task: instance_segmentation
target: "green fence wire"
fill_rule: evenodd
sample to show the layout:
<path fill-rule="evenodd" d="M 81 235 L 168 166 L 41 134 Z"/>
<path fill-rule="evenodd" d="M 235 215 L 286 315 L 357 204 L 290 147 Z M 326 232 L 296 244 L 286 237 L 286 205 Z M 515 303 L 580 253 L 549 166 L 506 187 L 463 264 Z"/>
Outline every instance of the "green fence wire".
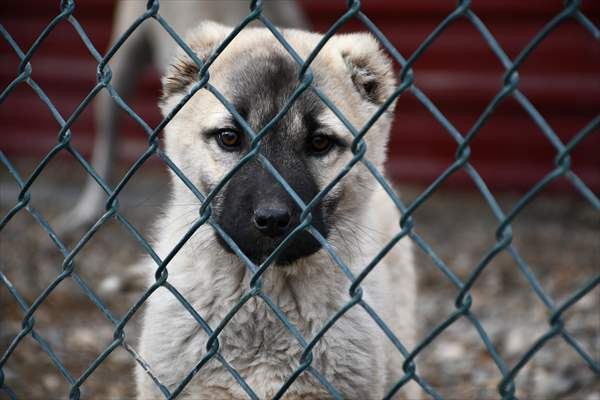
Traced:
<path fill-rule="evenodd" d="M 175 398 L 198 371 L 211 359 L 215 359 L 225 367 L 251 399 L 258 398 L 254 391 L 220 353 L 219 334 L 244 303 L 253 297 L 261 297 L 304 349 L 297 368 L 273 398 L 281 398 L 297 377 L 305 371 L 313 375 L 335 399 L 343 398 L 332 383 L 311 365 L 313 347 L 339 318 L 352 307 L 360 306 L 369 314 L 404 357 L 403 376 L 385 396 L 390 399 L 406 382 L 415 381 L 433 399 L 442 399 L 441 395 L 418 374 L 415 358 L 446 329 L 461 318 L 468 320 L 477 332 L 501 374 L 498 390 L 501 399 L 515 399 L 515 377 L 530 359 L 553 337 L 561 336 L 596 374 L 600 374 L 600 365 L 569 332 L 561 317 L 571 307 L 600 283 L 600 273 L 590 279 L 561 304 L 557 304 L 546 294 L 535 275 L 512 242 L 511 223 L 526 205 L 552 181 L 562 176 L 600 213 L 600 200 L 570 168 L 570 152 L 600 127 L 600 114 L 594 118 L 565 145 L 519 87 L 518 69 L 549 33 L 566 20 L 576 20 L 600 45 L 600 30 L 581 12 L 579 0 L 566 1 L 563 9 L 542 28 L 514 60 L 510 59 L 484 24 L 470 8 L 470 0 L 461 0 L 409 58 L 405 59 L 377 27 L 361 10 L 361 1 L 347 1 L 347 10 L 331 27 L 308 57 L 304 61 L 285 40 L 281 33 L 263 14 L 261 0 L 250 1 L 248 14 L 207 60 L 201 61 L 161 16 L 159 0 L 148 0 L 147 8 L 104 55 L 100 54 L 74 15 L 75 0 L 62 0 L 59 11 L 25 53 L 1 24 L 1 35 L 20 59 L 17 77 L 0 93 L 1 104 L 19 84 L 29 85 L 46 105 L 60 126 L 57 143 L 45 156 L 28 178 L 24 179 L 1 150 L 0 160 L 21 189 L 14 206 L 0 221 L 1 231 L 19 211 L 30 213 L 46 232 L 64 257 L 62 271 L 30 305 L 24 300 L 2 271 L 0 275 L 3 284 L 24 312 L 22 328 L 0 358 L 0 388 L 11 400 L 17 397 L 4 380 L 3 367 L 22 340 L 30 335 L 70 384 L 70 399 L 80 399 L 82 385 L 111 352 L 121 346 L 142 366 L 167 398 Z M 393 246 L 402 239 L 413 241 L 434 263 L 456 287 L 455 310 L 412 349 L 406 348 L 362 297 L 361 282 Z M 497 93 L 468 132 L 459 132 L 414 83 L 412 66 L 445 30 L 457 19 L 467 19 L 482 36 L 505 70 L 503 81 Z M 314 92 L 332 111 L 354 136 L 351 148 L 354 157 L 340 173 L 306 205 L 266 158 L 259 153 L 260 141 L 285 113 L 300 94 L 307 90 Z M 412 93 L 431 115 L 457 143 L 455 161 L 410 204 L 403 203 L 390 185 L 365 156 L 366 145 L 362 139 L 377 119 L 397 97 L 407 91 Z M 210 82 L 208 68 L 242 29 L 252 21 L 261 21 L 300 66 L 297 88 L 277 115 L 258 132 L 254 132 L 229 102 Z M 360 20 L 402 67 L 398 87 L 363 127 L 354 127 L 319 88 L 313 85 L 310 65 L 324 45 L 347 21 L 354 18 Z M 111 72 L 108 62 L 135 30 L 149 19 L 155 19 L 181 48 L 192 58 L 199 68 L 198 81 L 176 107 L 153 129 L 120 97 L 111 84 Z M 364 269 L 355 277 L 326 240 L 311 224 L 311 209 L 359 162 L 365 166 L 386 191 L 401 213 L 398 233 Z M 512 209 L 504 212 L 474 167 L 469 163 L 470 151 L 469 145 L 499 105 L 511 95 L 528 114 L 556 151 L 555 166 L 520 199 Z M 229 236 L 211 218 L 211 201 L 236 172 L 251 159 L 258 159 L 302 209 L 301 223 L 261 265 L 255 265 L 245 256 Z M 251 149 L 210 193 L 202 194 L 158 146 L 160 132 L 195 92 L 203 88 L 209 90 L 231 113 L 251 140 Z M 261 277 L 280 251 L 302 230 L 307 230 L 317 239 L 349 280 L 348 302 L 332 316 L 312 338 L 304 338 L 283 312 L 261 289 Z M 498 220 L 495 243 L 464 281 L 460 280 L 419 235 L 411 216 L 450 176 L 461 170 L 468 174 Z M 490 338 L 471 309 L 473 301 L 469 291 L 491 260 L 502 251 L 508 253 L 550 314 L 548 330 L 538 338 L 514 365 L 507 365 L 495 349 Z M 216 327 L 211 327 L 168 280 L 168 264 L 194 232 L 203 224 L 210 224 L 242 260 L 253 275 L 246 293 Z M 206 354 L 175 389 L 168 390 L 125 338 L 124 327 L 152 293 L 160 287 L 168 289 L 189 312 L 209 337 Z M 201 202 L 198 219 L 165 258 L 161 259 L 144 238 L 119 210 L 118 196 L 138 169 L 151 157 L 157 157 L 180 178 Z M 76 256 L 108 219 L 117 219 L 156 262 L 155 281 L 129 309 L 122 319 L 117 318 L 78 274 L 75 267 Z M 64 279 L 72 279 L 114 327 L 113 341 L 87 368 L 80 376 L 73 376 L 45 339 L 35 328 L 34 313 Z M 30 189 L 49 162 L 60 152 L 69 152 L 107 194 L 105 213 L 84 235 L 72 249 L 67 248 L 40 212 L 30 204 Z M 117 104 L 139 124 L 148 135 L 148 147 L 113 189 L 100 177 L 72 144 L 71 126 L 98 93 L 106 89 Z M 69 117 L 64 119 L 50 99 L 32 77 L 31 58 L 54 28 L 61 23 L 71 24 L 97 63 L 97 83 Z"/>

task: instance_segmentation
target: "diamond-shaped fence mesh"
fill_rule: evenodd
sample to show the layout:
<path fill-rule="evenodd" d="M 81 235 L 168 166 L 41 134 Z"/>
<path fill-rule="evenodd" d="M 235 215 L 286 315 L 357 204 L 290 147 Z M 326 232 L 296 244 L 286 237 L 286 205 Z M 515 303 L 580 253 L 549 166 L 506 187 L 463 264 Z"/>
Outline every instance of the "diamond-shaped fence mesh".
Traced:
<path fill-rule="evenodd" d="M 564 176 L 596 212 L 600 212 L 600 200 L 571 168 L 570 153 L 600 128 L 600 115 L 596 116 L 567 143 L 563 143 L 519 87 L 519 68 L 545 37 L 566 20 L 575 20 L 599 43 L 600 30 L 581 10 L 579 1 L 566 1 L 563 9 L 537 33 L 514 59 L 509 58 L 481 19 L 471 10 L 469 1 L 460 1 L 409 58 L 403 57 L 372 21 L 361 10 L 361 1 L 348 1 L 346 12 L 333 24 L 307 58 L 302 59 L 281 33 L 262 13 L 261 0 L 250 2 L 248 15 L 206 60 L 199 59 L 186 43 L 161 15 L 159 0 L 148 1 L 146 10 L 112 46 L 104 55 L 99 52 L 75 17 L 75 0 L 63 0 L 59 11 L 28 50 L 21 49 L 4 27 L 0 25 L 1 35 L 21 61 L 16 76 L 1 92 L 0 104 L 20 85 L 28 85 L 45 104 L 60 127 L 57 142 L 28 177 L 23 177 L 4 153 L 0 151 L 0 161 L 20 188 L 20 192 L 13 207 L 0 219 L 0 231 L 5 228 L 18 213 L 29 213 L 49 236 L 62 255 L 62 270 L 33 302 L 28 303 L 0 269 L 0 276 L 3 285 L 22 310 L 22 327 L 0 357 L 0 389 L 10 399 L 17 397 L 5 379 L 4 366 L 24 339 L 30 336 L 40 347 L 39 357 L 48 356 L 70 386 L 70 399 L 80 398 L 82 385 L 116 348 L 123 348 L 151 376 L 166 398 L 176 398 L 195 375 L 212 359 L 222 364 L 249 398 L 258 398 L 254 390 L 220 352 L 219 335 L 242 306 L 252 298 L 263 300 L 295 338 L 303 350 L 297 367 L 273 398 L 281 398 L 301 373 L 309 373 L 335 398 L 342 398 L 340 392 L 312 364 L 314 347 L 343 314 L 354 307 L 361 307 L 368 313 L 404 357 L 403 375 L 384 398 L 392 398 L 408 381 L 416 382 L 431 398 L 442 399 L 442 395 L 420 375 L 416 357 L 459 319 L 472 324 L 502 377 L 497 383 L 498 397 L 506 399 L 516 398 L 515 378 L 533 356 L 554 337 L 561 337 L 595 374 L 600 374 L 598 358 L 585 349 L 571 333 L 562 316 L 600 283 L 600 272 L 592 277 L 558 305 L 548 295 L 512 241 L 511 224 L 537 195 L 556 178 Z M 503 84 L 468 132 L 460 132 L 414 83 L 412 66 L 456 19 L 467 19 L 480 34 L 505 70 Z M 351 147 L 353 157 L 346 167 L 306 205 L 265 156 L 259 152 L 261 140 L 304 91 L 313 91 L 355 137 Z M 363 139 L 371 127 L 393 102 L 405 92 L 411 92 L 457 143 L 455 161 L 409 205 L 404 203 L 383 176 L 365 156 L 366 145 Z M 422 333 L 420 342 L 413 348 L 406 348 L 364 298 L 361 284 L 382 258 L 401 240 L 412 241 L 456 287 L 455 310 L 432 330 Z M 258 132 L 253 130 L 224 95 L 212 83 L 207 69 L 243 28 L 254 20 L 262 23 L 300 66 L 297 88 L 277 115 Z M 353 126 L 338 108 L 312 81 L 311 63 L 329 39 L 350 19 L 358 19 L 402 67 L 395 90 L 364 126 Z M 198 66 L 198 80 L 178 105 L 155 127 L 149 126 L 120 96 L 111 84 L 110 60 L 138 27 L 151 19 L 155 19 Z M 358 275 L 353 274 L 331 245 L 311 223 L 311 211 L 357 163 L 362 163 L 385 190 L 402 215 L 396 235 Z M 554 167 L 509 210 L 503 210 L 470 161 L 470 144 L 497 108 L 508 97 L 514 98 L 556 150 Z M 211 201 L 244 164 L 257 159 L 289 194 L 302 210 L 301 223 L 262 264 L 256 265 L 246 257 L 231 238 L 211 217 Z M 200 89 L 210 91 L 235 118 L 251 142 L 251 149 L 212 191 L 202 194 L 158 145 L 161 131 L 188 100 Z M 310 232 L 321 244 L 348 279 L 348 301 L 321 328 L 314 337 L 304 337 L 286 315 L 262 289 L 262 276 L 282 249 L 303 230 Z M 413 214 L 447 179 L 460 170 L 469 176 L 496 218 L 495 242 L 465 279 L 460 279 L 436 254 L 433 249 L 417 232 L 419 227 L 412 218 Z M 499 253 L 506 253 L 512 258 L 533 292 L 543 302 L 550 316 L 547 328 L 511 366 L 501 357 L 488 333 L 472 310 L 474 302 L 469 290 Z M 242 298 L 217 326 L 210 326 L 203 317 L 169 281 L 168 264 L 199 227 L 208 223 L 234 251 L 252 273 L 252 279 Z M 153 374 L 152 366 L 147 364 L 125 338 L 124 328 L 152 294 L 161 287 L 171 292 L 209 337 L 205 354 L 175 388 L 168 388 Z M 150 158 L 160 159 L 197 197 L 201 204 L 197 220 L 166 256 L 161 258 L 119 209 L 119 196 L 130 180 Z M 108 220 L 116 220 L 133 236 L 156 263 L 155 281 L 121 319 L 117 317 L 78 273 L 76 263 L 78 254 Z M 57 287 L 67 280 L 75 282 L 113 326 L 113 341 L 78 377 L 69 370 L 44 336 L 36 328 L 35 313 Z M 107 194 L 105 214 L 69 249 L 45 218 L 32 204 L 31 187 L 50 161 L 62 152 L 69 152 Z M 72 144 L 71 126 L 100 91 L 108 91 L 118 106 L 133 118 L 148 135 L 148 146 L 114 188 L 105 182 Z M 32 77 L 32 58 L 40 46 L 58 24 L 71 24 L 97 63 L 97 84 L 66 119 Z"/>

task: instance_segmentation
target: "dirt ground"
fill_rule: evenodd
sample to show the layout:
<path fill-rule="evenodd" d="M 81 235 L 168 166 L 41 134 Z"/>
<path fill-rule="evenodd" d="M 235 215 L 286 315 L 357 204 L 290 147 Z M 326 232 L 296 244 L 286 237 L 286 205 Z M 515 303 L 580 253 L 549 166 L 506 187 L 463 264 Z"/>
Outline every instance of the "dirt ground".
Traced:
<path fill-rule="evenodd" d="M 600 272 L 600 214 L 573 192 L 568 194 L 551 191 L 537 198 L 523 210 L 513 225 L 514 244 L 537 277 L 547 294 L 559 305 L 572 293 Z M 535 341 L 550 329 L 548 322 L 550 313 L 534 292 L 510 255 L 503 251 L 493 260 L 472 289 L 473 311 L 509 368 L 514 366 Z M 450 269 L 463 281 L 494 243 L 497 222 L 478 191 L 440 190 L 415 212 L 415 229 Z M 76 380 L 89 365 L 112 342 L 114 327 L 83 292 L 73 279 L 68 278 L 57 287 L 35 313 L 35 329 L 47 342 Z M 497 388 L 501 375 L 472 324 L 463 317 L 452 325 L 416 358 L 418 373 L 446 399 L 499 399 Z M 131 235 L 117 220 L 109 220 L 76 257 L 75 271 L 94 290 L 116 318 L 121 318 L 144 290 L 137 271 L 131 267 L 144 251 Z M 63 258 L 46 233 L 28 212 L 20 211 L 0 233 L 0 269 L 29 305 L 60 272 Z M 519 399 L 555 399 L 600 400 L 600 379 L 561 337 L 549 341 L 520 372 L 516 378 Z M 3 368 L 5 382 L 20 399 L 63 399 L 68 397 L 69 383 L 29 334 L 22 340 Z M 32 189 L 32 203 L 55 227 L 61 214 L 73 207 L 84 177 L 82 170 L 73 163 L 58 159 L 44 171 Z M 167 194 L 166 174 L 155 164 L 143 167 L 120 196 L 120 210 L 141 233 L 148 234 L 150 223 L 160 211 Z M 424 253 L 417 249 L 419 281 L 418 317 L 422 339 L 452 313 L 457 290 Z M 134 361 L 128 352 L 119 347 L 82 384 L 82 399 L 127 399 L 133 396 L 132 372 Z M 564 314 L 566 329 L 598 365 L 600 359 L 600 288 L 597 287 Z M 0 355 L 4 352 L 21 329 L 24 314 L 5 286 L 0 283 Z M 5 169 L 0 167 L 0 211 L 3 216 L 14 206 L 19 191 Z M 126 327 L 127 341 L 135 348 L 139 327 L 139 312 Z M 520 198 L 518 193 L 494 193 L 505 212 Z M 401 198 L 407 202 L 413 200 L 423 188 L 407 187 L 401 190 Z M 69 250 L 74 247 L 81 235 L 61 236 Z M 26 176 L 31 170 L 31 163 L 20 163 L 16 166 Z M 0 399 L 10 398 L 0 390 Z"/>

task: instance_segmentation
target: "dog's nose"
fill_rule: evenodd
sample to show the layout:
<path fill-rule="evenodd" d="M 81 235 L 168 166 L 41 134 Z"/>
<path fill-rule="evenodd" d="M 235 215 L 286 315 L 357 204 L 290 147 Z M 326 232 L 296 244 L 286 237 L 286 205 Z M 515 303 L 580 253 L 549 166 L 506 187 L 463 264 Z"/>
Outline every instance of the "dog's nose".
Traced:
<path fill-rule="evenodd" d="M 271 237 L 275 237 L 283 235 L 287 230 L 290 224 L 291 218 L 290 212 L 286 208 L 273 207 L 269 208 L 257 208 L 254 213 L 253 220 L 254 224 L 259 231 Z"/>

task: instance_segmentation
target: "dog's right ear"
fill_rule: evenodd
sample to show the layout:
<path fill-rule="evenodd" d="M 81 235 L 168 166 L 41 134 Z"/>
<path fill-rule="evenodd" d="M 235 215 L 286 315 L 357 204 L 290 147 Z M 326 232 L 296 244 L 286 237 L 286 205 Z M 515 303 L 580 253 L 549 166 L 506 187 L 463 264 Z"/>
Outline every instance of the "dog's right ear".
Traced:
<path fill-rule="evenodd" d="M 336 35 L 331 41 L 333 45 L 337 47 L 345 63 L 351 79 L 356 89 L 364 99 L 376 105 L 381 105 L 392 94 L 395 87 L 395 79 L 393 73 L 393 66 L 391 61 L 387 55 L 382 51 L 378 42 L 370 33 L 355 33 Z"/>
<path fill-rule="evenodd" d="M 162 79 L 162 91 L 161 104 L 165 104 L 170 97 L 179 94 L 184 94 L 189 86 L 193 83 L 197 81 L 199 69 L 197 64 L 179 47 L 177 52 Z M 187 33 L 186 38 L 186 42 L 195 53 L 200 60 L 205 60 L 210 54 L 226 37 L 231 32 L 231 28 L 214 22 L 206 21 Z"/>

